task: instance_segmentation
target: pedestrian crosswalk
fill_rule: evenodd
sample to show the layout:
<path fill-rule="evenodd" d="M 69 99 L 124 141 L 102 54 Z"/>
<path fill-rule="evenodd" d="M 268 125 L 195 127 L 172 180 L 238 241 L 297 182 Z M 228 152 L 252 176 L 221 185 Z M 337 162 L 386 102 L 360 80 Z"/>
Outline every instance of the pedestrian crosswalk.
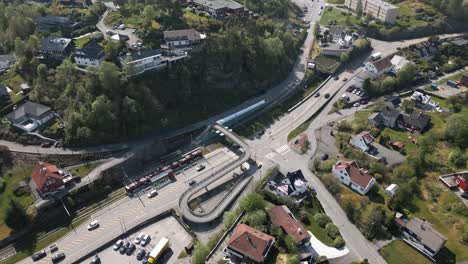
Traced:
<path fill-rule="evenodd" d="M 272 150 L 272 152 L 268 153 L 266 156 L 267 159 L 273 160 L 276 155 L 280 155 L 282 156 L 289 152 L 291 150 L 288 144 L 285 144 L 277 148 Z"/>

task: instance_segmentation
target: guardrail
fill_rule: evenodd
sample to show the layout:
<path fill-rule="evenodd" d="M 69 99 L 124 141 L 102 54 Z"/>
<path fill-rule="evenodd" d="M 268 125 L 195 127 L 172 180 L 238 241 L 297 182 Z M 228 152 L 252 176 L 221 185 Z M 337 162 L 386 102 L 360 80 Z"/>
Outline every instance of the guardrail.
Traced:
<path fill-rule="evenodd" d="M 303 99 L 295 105 L 288 109 L 288 113 L 294 110 L 301 105 L 320 90 L 330 79 L 332 76 L 330 75 L 327 79 L 320 84 L 313 92 L 308 95 Z"/>

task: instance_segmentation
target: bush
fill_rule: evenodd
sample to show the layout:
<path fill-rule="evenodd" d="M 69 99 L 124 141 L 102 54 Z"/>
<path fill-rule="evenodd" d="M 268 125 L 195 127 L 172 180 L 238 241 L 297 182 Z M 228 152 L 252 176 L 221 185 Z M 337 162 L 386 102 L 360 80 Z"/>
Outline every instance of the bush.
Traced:
<path fill-rule="evenodd" d="M 463 235 L 462 233 L 462 238 L 465 243 L 468 243 L 468 221 L 467 223 L 465 223 L 464 228 Z"/>
<path fill-rule="evenodd" d="M 247 212 L 251 212 L 263 209 L 265 208 L 265 202 L 263 198 L 260 194 L 256 193 L 253 193 L 249 194 L 240 201 L 240 206 L 241 210 L 245 210 Z"/>
<path fill-rule="evenodd" d="M 205 262 L 205 260 L 209 253 L 209 251 L 207 247 L 201 243 L 197 243 L 194 248 L 192 255 L 192 263 L 195 264 L 204 264 Z"/>
<path fill-rule="evenodd" d="M 293 256 L 288 257 L 287 264 L 299 264 L 300 262 L 299 257 L 297 255 L 293 255 Z"/>
<path fill-rule="evenodd" d="M 314 215 L 314 218 L 317 223 L 320 227 L 325 228 L 326 225 L 331 222 L 331 219 L 326 215 L 322 213 L 318 213 Z"/>
<path fill-rule="evenodd" d="M 3 178 L 0 177 L 0 193 L 3 193 L 5 189 L 6 185 L 6 184 Z"/>
<path fill-rule="evenodd" d="M 298 248 L 296 243 L 294 239 L 291 236 L 287 235 L 284 240 L 285 246 L 288 253 L 293 254 L 294 254 L 298 252 Z"/>
<path fill-rule="evenodd" d="M 306 212 L 304 211 L 300 211 L 299 215 L 300 217 L 301 222 L 306 225 L 309 225 L 310 223 L 309 219 Z"/>
<path fill-rule="evenodd" d="M 325 228 L 326 231 L 329 236 L 333 239 L 337 238 L 340 234 L 338 227 L 332 223 L 328 223 Z"/>
<path fill-rule="evenodd" d="M 345 246 L 345 242 L 344 240 L 341 236 L 337 236 L 334 240 L 333 244 L 335 248 L 341 248 Z"/>

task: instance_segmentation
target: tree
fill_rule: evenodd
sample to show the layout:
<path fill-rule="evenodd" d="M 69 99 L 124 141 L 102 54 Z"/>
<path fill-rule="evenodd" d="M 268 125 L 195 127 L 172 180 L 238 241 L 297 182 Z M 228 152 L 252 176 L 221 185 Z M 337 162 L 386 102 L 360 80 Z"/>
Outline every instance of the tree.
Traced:
<path fill-rule="evenodd" d="M 240 201 L 240 206 L 241 210 L 245 210 L 247 212 L 253 212 L 259 210 L 263 210 L 265 207 L 265 202 L 263 198 L 260 194 L 256 193 L 251 193 L 246 196 Z"/>
<path fill-rule="evenodd" d="M 195 264 L 204 264 L 207 256 L 208 256 L 209 252 L 209 250 L 206 246 L 199 242 L 195 245 L 193 252 L 192 253 L 192 263 Z"/>
<path fill-rule="evenodd" d="M 341 54 L 340 57 L 340 62 L 342 63 L 346 63 L 349 59 L 349 54 L 345 52 Z"/>
<path fill-rule="evenodd" d="M 296 243 L 294 239 L 291 236 L 287 235 L 286 236 L 284 240 L 285 246 L 287 250 L 288 253 L 293 254 L 297 253 L 298 252 L 298 248 Z"/>
<path fill-rule="evenodd" d="M 226 211 L 223 215 L 223 223 L 226 228 L 230 228 L 234 223 L 237 218 L 237 216 L 234 212 L 230 211 Z"/>
<path fill-rule="evenodd" d="M 465 222 L 462 236 L 462 240 L 466 243 L 468 243 L 468 222 Z"/>
<path fill-rule="evenodd" d="M 5 222 L 7 226 L 14 230 L 18 230 L 22 229 L 29 224 L 29 222 L 25 211 L 23 207 L 13 199 L 9 199 L 10 203 L 8 208 L 6 212 L 6 215 Z"/>
<path fill-rule="evenodd" d="M 265 212 L 262 210 L 255 210 L 257 211 L 249 212 L 245 215 L 245 219 L 248 224 L 253 227 L 257 229 L 263 229 L 263 227 L 266 223 L 267 222 L 267 218 Z"/>
<path fill-rule="evenodd" d="M 364 219 L 363 228 L 363 233 L 366 237 L 370 239 L 374 238 L 379 231 L 385 220 L 385 213 L 384 209 L 380 206 L 372 206 L 371 210 L 367 217 L 367 218 Z"/>
<path fill-rule="evenodd" d="M 326 231 L 328 235 L 329 236 L 333 239 L 334 239 L 338 237 L 340 233 L 338 227 L 332 223 L 328 223 L 325 228 Z"/>
<path fill-rule="evenodd" d="M 323 228 L 329 223 L 331 222 L 330 218 L 326 215 L 322 213 L 318 213 L 314 215 L 314 218 L 318 225 Z"/>
<path fill-rule="evenodd" d="M 361 18 L 363 14 L 363 7 L 362 0 L 358 0 L 356 6 L 356 11 L 358 18 Z"/>
<path fill-rule="evenodd" d="M 448 158 L 451 164 L 457 167 L 464 167 L 466 163 L 465 157 L 464 156 L 462 152 L 459 148 L 456 148 L 450 152 Z"/>
<path fill-rule="evenodd" d="M 454 114 L 449 117 L 445 125 L 445 134 L 448 141 L 454 144 L 460 148 L 463 149 L 468 147 L 468 109 L 464 107 L 464 110 L 459 113 Z"/>
<path fill-rule="evenodd" d="M 395 78 L 390 76 L 387 76 L 381 83 L 381 93 L 387 93 L 392 91 L 395 89 L 397 82 Z"/>
<path fill-rule="evenodd" d="M 415 108 L 415 104 L 413 100 L 403 100 L 401 106 L 402 104 L 402 107 L 405 113 L 409 114 L 413 112 Z"/>
<path fill-rule="evenodd" d="M 415 66 L 413 63 L 408 63 L 402 67 L 398 72 L 397 74 L 398 82 L 401 85 L 405 85 L 412 81 L 414 79 L 416 67 Z"/>
<path fill-rule="evenodd" d="M 296 255 L 292 255 L 294 256 L 289 256 L 287 262 L 287 264 L 299 264 L 300 262 L 299 257 Z"/>
<path fill-rule="evenodd" d="M 337 236 L 334 240 L 333 244 L 335 248 L 341 248 L 345 246 L 345 242 L 343 238 L 341 237 L 343 236 Z"/>

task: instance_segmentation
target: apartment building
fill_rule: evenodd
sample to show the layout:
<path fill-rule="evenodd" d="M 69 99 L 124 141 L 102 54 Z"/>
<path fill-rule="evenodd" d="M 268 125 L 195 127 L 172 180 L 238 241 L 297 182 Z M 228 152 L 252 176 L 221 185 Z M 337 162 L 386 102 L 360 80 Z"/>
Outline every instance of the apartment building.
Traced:
<path fill-rule="evenodd" d="M 399 12 L 399 8 L 393 5 L 381 0 L 345 0 L 345 6 L 352 10 L 356 11 L 360 9 L 362 10 L 362 12 L 382 21 L 388 23 L 395 23 L 397 17 Z"/>

